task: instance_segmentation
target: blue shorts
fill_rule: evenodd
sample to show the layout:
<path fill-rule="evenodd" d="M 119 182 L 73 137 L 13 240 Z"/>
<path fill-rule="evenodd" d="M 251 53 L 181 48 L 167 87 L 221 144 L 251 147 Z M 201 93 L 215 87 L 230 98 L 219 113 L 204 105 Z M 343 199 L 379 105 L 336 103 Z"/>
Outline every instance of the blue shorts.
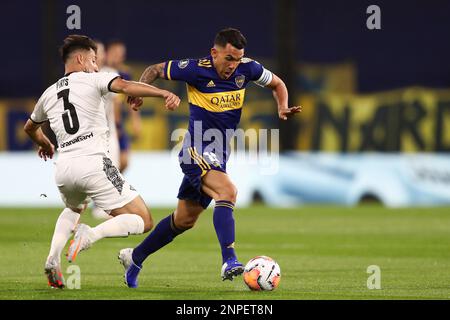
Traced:
<path fill-rule="evenodd" d="M 182 149 L 179 155 L 180 166 L 184 175 L 183 181 L 182 181 L 177 198 L 183 200 L 192 200 L 199 203 L 205 210 L 207 208 L 212 200 L 212 198 L 210 197 L 201 190 L 201 179 L 208 171 L 213 170 L 220 171 L 226 173 L 226 163 L 218 161 L 217 158 L 210 154 L 206 156 L 198 154 L 195 148 L 188 148 L 186 149 Z"/>

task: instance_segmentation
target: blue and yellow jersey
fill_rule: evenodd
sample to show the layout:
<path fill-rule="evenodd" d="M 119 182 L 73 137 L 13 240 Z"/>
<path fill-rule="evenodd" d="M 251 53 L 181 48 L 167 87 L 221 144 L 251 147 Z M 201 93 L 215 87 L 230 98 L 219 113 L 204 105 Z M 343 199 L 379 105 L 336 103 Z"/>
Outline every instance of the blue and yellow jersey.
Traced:
<path fill-rule="evenodd" d="M 164 72 L 166 80 L 175 80 L 187 82 L 187 93 L 190 110 L 189 128 L 190 138 L 188 142 L 185 137 L 184 146 L 194 146 L 194 125 L 196 121 L 198 129 L 201 122 L 201 131 L 202 137 L 196 137 L 200 140 L 208 129 L 219 129 L 224 138 L 224 155 L 217 154 L 218 157 L 222 158 L 226 161 L 228 157 L 225 146 L 229 143 L 227 136 L 227 130 L 235 130 L 241 118 L 241 112 L 245 96 L 245 89 L 250 81 L 261 81 L 265 76 L 265 70 L 262 65 L 255 61 L 244 57 L 242 61 L 231 76 L 227 79 L 221 79 L 213 65 L 212 56 L 199 59 L 195 59 L 173 60 L 166 62 Z M 210 140 L 203 142 L 202 147 L 206 144 L 212 144 Z M 195 130 L 195 134 L 200 135 L 199 130 Z"/>

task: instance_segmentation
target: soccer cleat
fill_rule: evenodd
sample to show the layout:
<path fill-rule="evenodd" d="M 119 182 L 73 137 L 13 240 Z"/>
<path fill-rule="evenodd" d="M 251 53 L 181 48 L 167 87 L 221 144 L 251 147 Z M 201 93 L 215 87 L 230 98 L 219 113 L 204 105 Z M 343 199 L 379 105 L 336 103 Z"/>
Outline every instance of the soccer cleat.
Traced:
<path fill-rule="evenodd" d="M 59 264 L 54 261 L 55 260 L 51 260 L 46 263 L 45 268 L 44 270 L 48 280 L 48 285 L 53 288 L 57 288 L 62 289 L 65 287 L 65 283 Z"/>
<path fill-rule="evenodd" d="M 133 249 L 131 248 L 126 248 L 119 251 L 118 259 L 123 266 L 125 270 L 124 279 L 125 284 L 130 288 L 137 288 L 138 286 L 138 280 L 137 280 L 140 270 L 141 272 L 142 267 L 135 264 L 132 259 L 132 255 Z"/>
<path fill-rule="evenodd" d="M 232 281 L 236 276 L 241 275 L 244 271 L 244 266 L 235 258 L 230 258 L 223 264 L 221 272 L 222 279 L 223 281 L 228 280 Z"/>
<path fill-rule="evenodd" d="M 133 262 L 132 259 L 132 255 L 133 249 L 131 248 L 126 248 L 119 251 L 118 259 L 126 271 Z"/>
<path fill-rule="evenodd" d="M 74 262 L 77 256 L 80 251 L 89 249 L 92 243 L 91 239 L 90 238 L 90 233 L 91 231 L 89 226 L 85 224 L 80 224 L 78 227 L 73 240 L 70 243 L 67 256 L 68 262 Z"/>

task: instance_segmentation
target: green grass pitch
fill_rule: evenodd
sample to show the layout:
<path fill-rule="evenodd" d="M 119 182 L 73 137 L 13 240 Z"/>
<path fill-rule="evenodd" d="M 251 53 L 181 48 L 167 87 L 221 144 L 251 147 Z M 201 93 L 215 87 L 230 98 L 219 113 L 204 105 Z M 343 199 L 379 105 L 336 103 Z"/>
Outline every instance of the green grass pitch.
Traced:
<path fill-rule="evenodd" d="M 87 251 L 81 252 L 75 263 L 81 269 L 81 290 L 60 290 L 48 288 L 43 270 L 55 222 L 61 208 L 36 209 L 0 208 L 0 299 L 214 299 L 252 299 L 450 299 L 450 208 L 388 209 L 378 206 L 363 206 L 352 208 L 313 206 L 290 209 L 277 209 L 257 206 L 236 210 L 237 241 L 236 245 L 238 256 L 243 263 L 258 255 L 272 256 L 280 265 L 282 274 L 279 288 L 272 292 L 252 292 L 246 288 L 241 277 L 232 282 L 222 282 L 220 278 L 221 263 L 219 246 L 213 227 L 211 209 L 202 214 L 195 228 L 185 233 L 146 261 L 140 277 L 140 288 L 128 289 L 123 283 L 123 270 L 117 259 L 118 249 L 136 246 L 146 235 L 101 240 Z M 367 285 L 369 265 L 378 265 L 381 270 L 381 289 L 368 290 Z M 156 222 L 171 212 L 170 209 L 155 209 L 151 211 Z M 91 218 L 88 211 L 80 220 L 93 226 L 99 222 Z M 66 269 L 69 265 L 64 258 L 62 268 L 67 281 Z"/>

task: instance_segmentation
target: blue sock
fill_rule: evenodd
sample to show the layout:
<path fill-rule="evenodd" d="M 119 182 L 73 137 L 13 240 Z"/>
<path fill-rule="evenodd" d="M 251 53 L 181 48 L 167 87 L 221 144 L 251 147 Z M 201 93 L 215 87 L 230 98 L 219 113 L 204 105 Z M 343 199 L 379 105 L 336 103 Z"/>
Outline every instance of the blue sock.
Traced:
<path fill-rule="evenodd" d="M 237 258 L 234 250 L 235 234 L 235 222 L 233 217 L 233 213 L 234 205 L 232 202 L 223 200 L 216 201 L 213 216 L 213 221 L 217 236 L 221 247 L 223 263 L 227 260 L 231 258 Z"/>
<path fill-rule="evenodd" d="M 178 229 L 174 224 L 173 218 L 174 220 L 173 213 L 159 222 L 153 231 L 133 250 L 132 257 L 133 261 L 136 265 L 141 266 L 145 259 L 151 254 L 168 244 L 178 235 L 184 232 L 185 230 Z"/>

